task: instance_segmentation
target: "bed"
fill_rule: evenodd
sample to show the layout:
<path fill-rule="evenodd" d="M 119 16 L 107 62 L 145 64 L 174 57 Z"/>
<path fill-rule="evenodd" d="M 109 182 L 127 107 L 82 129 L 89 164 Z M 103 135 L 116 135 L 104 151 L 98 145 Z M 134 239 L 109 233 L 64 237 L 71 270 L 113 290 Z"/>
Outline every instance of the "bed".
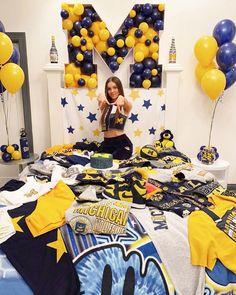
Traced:
<path fill-rule="evenodd" d="M 42 246 L 34 245 L 33 249 L 24 239 L 23 245 L 18 238 L 15 234 L 0 246 L 0 294 L 7 295 L 53 294 L 62 295 L 78 294 L 89 295 L 99 294 L 104 295 L 122 294 L 127 295 L 149 294 L 158 295 L 196 295 L 200 294 L 209 295 L 231 295 L 236 294 L 236 273 L 225 267 L 221 260 L 217 259 L 213 269 L 192 265 L 188 236 L 188 217 L 182 217 L 168 210 L 162 210 L 150 203 L 143 209 L 131 208 L 128 217 L 126 225 L 126 232 L 121 234 L 97 234 L 93 233 L 81 234 L 75 234 L 70 225 L 62 222 L 48 234 L 54 236 L 47 243 L 51 251 L 51 256 L 56 255 L 57 263 L 66 257 L 67 268 L 60 271 L 52 265 L 48 265 L 49 258 L 45 259 L 39 252 Z M 51 139 L 52 150 L 70 152 L 73 144 L 79 139 L 85 142 L 92 140 L 101 141 L 101 135 L 97 129 L 98 117 L 96 117 L 96 106 L 95 93 L 84 90 L 80 90 L 79 94 L 70 90 L 61 88 L 61 73 L 64 67 L 51 65 L 44 68 L 47 73 Z M 129 135 L 134 143 L 134 152 L 138 153 L 144 144 L 151 144 L 158 139 L 162 127 L 167 126 L 175 135 L 177 112 L 176 102 L 171 97 L 178 95 L 179 75 L 182 69 L 179 65 L 172 65 L 164 69 L 167 88 L 148 90 L 125 89 L 133 103 L 134 107 L 129 122 Z M 21 220 L 17 220 L 17 234 L 22 234 L 22 230 L 27 224 L 28 215 Z M 24 207 L 32 213 L 38 204 L 36 199 Z M 11 218 L 26 216 L 20 210 L 13 208 Z M 28 239 L 32 242 L 42 239 L 47 236 L 46 232 L 32 239 L 26 229 Z M 33 268 L 24 273 L 23 260 L 30 264 L 31 255 Z M 166 166 L 164 170 L 168 178 L 173 171 Z M 49 278 L 50 283 L 46 289 L 41 284 Z M 24 180 L 29 171 L 27 167 L 21 176 Z M 60 243 L 60 247 L 53 242 L 56 238 Z M 39 177 L 41 182 L 46 181 L 47 175 L 43 178 Z M 154 120 L 144 121 L 147 116 Z M 174 138 L 177 147 L 179 138 Z M 40 163 L 49 159 L 41 158 Z M 174 160 L 167 154 L 168 160 Z M 14 237 L 11 244 L 6 244 Z M 76 284 L 80 284 L 80 288 L 76 288 Z M 52 282 L 54 289 L 50 289 Z M 81 112 L 87 108 L 87 112 Z M 178 151 L 179 155 L 184 155 Z M 141 162 L 136 160 L 136 164 Z M 29 278 L 30 274 L 34 277 Z"/>

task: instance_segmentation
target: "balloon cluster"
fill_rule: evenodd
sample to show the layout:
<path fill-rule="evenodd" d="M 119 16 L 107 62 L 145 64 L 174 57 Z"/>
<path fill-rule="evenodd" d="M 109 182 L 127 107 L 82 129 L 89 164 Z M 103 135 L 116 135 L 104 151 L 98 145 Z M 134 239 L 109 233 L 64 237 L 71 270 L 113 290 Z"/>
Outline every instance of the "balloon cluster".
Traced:
<path fill-rule="evenodd" d="M 213 36 L 204 36 L 199 39 L 196 43 L 194 48 L 195 56 L 199 62 L 196 67 L 195 72 L 196 77 L 202 88 L 204 92 L 210 99 L 215 100 L 221 95 L 223 91 L 227 89 L 235 83 L 236 79 L 236 44 L 231 41 L 235 38 L 236 28 L 234 21 L 227 19 L 225 19 L 218 22 L 215 27 L 213 31 Z M 218 70 L 216 64 L 214 61 L 214 57 L 219 67 Z"/>
<path fill-rule="evenodd" d="M 21 159 L 21 151 L 20 153 L 18 144 L 13 144 L 11 145 L 2 145 L 0 148 L 0 149 L 2 153 L 2 160 L 6 162 L 8 162 L 12 160 L 17 160 Z"/>
<path fill-rule="evenodd" d="M 19 60 L 19 52 L 17 48 L 18 47 L 13 46 L 11 39 L 5 34 L 5 30 L 4 26 L 0 20 L 0 94 L 4 92 L 5 92 L 5 90 L 9 91 L 11 93 L 16 93 L 21 87 L 24 81 L 24 73 L 20 66 L 18 65 L 17 64 Z"/>
<path fill-rule="evenodd" d="M 68 30 L 68 45 L 69 59 L 70 63 L 66 65 L 64 78 L 66 87 L 82 87 L 95 88 L 97 85 L 96 67 L 93 63 L 93 49 L 95 48 L 113 73 L 118 70 L 120 65 L 129 51 L 134 47 L 134 62 L 130 79 L 130 87 L 142 87 L 146 88 L 153 87 L 159 87 L 161 83 L 161 75 L 162 67 L 158 65 L 159 39 L 159 31 L 164 29 L 164 4 L 155 5 L 149 4 L 136 4 L 124 21 L 120 29 L 116 35 L 112 36 L 105 24 L 91 5 L 75 4 L 69 4 L 63 3 L 61 13 L 63 29 Z"/>

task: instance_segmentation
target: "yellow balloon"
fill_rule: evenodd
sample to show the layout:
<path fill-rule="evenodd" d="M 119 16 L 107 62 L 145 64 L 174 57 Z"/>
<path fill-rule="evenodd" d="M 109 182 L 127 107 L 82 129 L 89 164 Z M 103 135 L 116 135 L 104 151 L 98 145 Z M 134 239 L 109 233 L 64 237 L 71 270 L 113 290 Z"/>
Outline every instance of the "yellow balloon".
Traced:
<path fill-rule="evenodd" d="M 68 19 L 72 21 L 73 23 L 78 20 L 80 19 L 80 17 L 74 13 L 73 7 L 72 9 L 70 6 L 68 13 L 69 11 L 69 15 Z"/>
<path fill-rule="evenodd" d="M 144 33 L 146 33 L 147 32 L 149 27 L 147 23 L 145 22 L 143 22 L 139 24 L 139 29 Z"/>
<path fill-rule="evenodd" d="M 80 46 L 80 42 L 81 38 L 78 36 L 76 35 L 72 37 L 71 42 L 75 47 L 79 47 Z"/>
<path fill-rule="evenodd" d="M 158 52 L 159 46 L 157 43 L 151 43 L 151 45 L 149 47 L 149 51 L 152 53 Z"/>
<path fill-rule="evenodd" d="M 74 63 L 69 63 L 71 64 L 67 64 L 65 68 L 65 72 L 66 74 L 70 74 L 74 75 L 77 74 L 81 74 L 81 71 L 79 67 L 76 67 Z"/>
<path fill-rule="evenodd" d="M 95 35 L 99 35 L 100 29 L 100 25 L 99 27 L 100 22 L 96 21 L 97 22 L 93 22 L 90 28 L 90 30 L 92 30 L 93 31 Z"/>
<path fill-rule="evenodd" d="M 118 48 L 122 48 L 124 45 L 125 44 L 123 39 L 118 39 L 116 43 L 116 44 Z"/>
<path fill-rule="evenodd" d="M 64 30 L 71 30 L 73 27 L 73 22 L 71 20 L 67 19 L 66 19 L 62 21 L 62 26 Z"/>
<path fill-rule="evenodd" d="M 87 84 L 88 88 L 96 88 L 97 84 L 97 80 L 94 78 L 89 78 Z"/>
<path fill-rule="evenodd" d="M 134 38 L 135 38 L 135 32 L 137 29 L 137 27 L 132 27 L 128 32 L 128 36 L 130 36 Z"/>
<path fill-rule="evenodd" d="M 149 53 L 149 49 L 148 48 L 145 44 L 141 43 L 137 43 L 134 48 L 134 53 L 142 51 L 140 52 L 143 52 L 145 58 L 146 57 L 147 57 Z"/>
<path fill-rule="evenodd" d="M 145 36 L 146 38 L 151 40 L 152 41 L 154 36 L 158 35 L 158 34 L 154 29 L 150 28 L 148 28 L 147 33 L 146 31 Z"/>
<path fill-rule="evenodd" d="M 202 78 L 201 82 L 201 86 L 203 90 L 208 97 L 213 100 L 217 99 L 222 93 L 225 88 L 226 83 L 226 79 L 224 73 L 221 71 L 217 69 L 211 69 L 206 72 Z"/>
<path fill-rule="evenodd" d="M 99 41 L 95 46 L 98 52 L 100 53 L 104 51 L 107 51 L 108 48 L 107 43 L 106 41 Z"/>
<path fill-rule="evenodd" d="M 106 29 L 102 29 L 101 31 L 100 29 L 99 36 L 102 41 L 105 41 L 109 38 L 110 34 L 108 30 Z"/>
<path fill-rule="evenodd" d="M 140 62 L 143 61 L 144 57 L 144 53 L 140 51 L 138 53 L 137 51 L 134 55 L 134 59 L 136 62 Z"/>
<path fill-rule="evenodd" d="M 125 40 L 125 44 L 129 47 L 133 47 L 135 44 L 135 38 L 131 36 L 127 36 Z"/>
<path fill-rule="evenodd" d="M 84 10 L 84 8 L 83 4 L 79 3 L 77 4 L 75 4 L 73 10 L 74 14 L 79 15 L 79 16 L 83 14 Z"/>
<path fill-rule="evenodd" d="M 213 61 L 209 66 L 205 67 L 204 67 L 199 63 L 196 65 L 195 70 L 195 75 L 199 84 L 201 84 L 201 80 L 203 76 L 208 70 L 212 69 L 216 69 L 216 65 Z"/>
<path fill-rule="evenodd" d="M 74 82 L 74 78 L 73 75 L 68 73 L 67 75 L 66 73 L 64 77 L 65 83 L 70 84 Z"/>
<path fill-rule="evenodd" d="M 107 52 L 109 56 L 113 56 L 115 53 L 115 48 L 111 47 L 110 46 L 107 50 Z"/>
<path fill-rule="evenodd" d="M 12 159 L 15 160 L 20 160 L 21 158 L 21 152 L 19 151 L 14 151 L 12 154 Z"/>
<path fill-rule="evenodd" d="M 8 63 L 4 65 L 1 70 L 1 81 L 4 87 L 11 93 L 15 93 L 20 89 L 24 82 L 24 77 L 25 79 L 24 73 L 20 66 L 14 63 Z"/>
<path fill-rule="evenodd" d="M 7 62 L 11 56 L 13 52 L 13 45 L 11 40 L 5 33 L 1 32 L 0 33 L 0 64 L 3 64 Z"/>
<path fill-rule="evenodd" d="M 195 56 L 201 65 L 205 67 L 210 65 L 212 62 L 216 54 L 218 48 L 217 43 L 214 37 L 210 36 L 204 36 L 200 38 L 199 38 L 195 45 L 194 50 Z"/>
<path fill-rule="evenodd" d="M 143 80 L 142 84 L 143 88 L 147 89 L 150 88 L 151 84 L 151 81 L 147 79 L 146 79 L 144 80 Z"/>

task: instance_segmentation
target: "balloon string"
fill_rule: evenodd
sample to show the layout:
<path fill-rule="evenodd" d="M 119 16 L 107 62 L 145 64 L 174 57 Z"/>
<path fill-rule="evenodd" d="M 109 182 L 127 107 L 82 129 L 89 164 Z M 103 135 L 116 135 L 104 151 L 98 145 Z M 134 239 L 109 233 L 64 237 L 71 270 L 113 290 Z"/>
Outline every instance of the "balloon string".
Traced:
<path fill-rule="evenodd" d="M 7 121 L 6 107 L 5 104 L 3 92 L 0 93 L 0 94 L 2 105 L 3 103 L 3 110 L 5 123 L 5 127 L 7 136 L 7 143 L 9 146 L 9 133 Z"/>
<path fill-rule="evenodd" d="M 222 93 L 217 100 L 214 107 L 211 119 L 210 130 L 209 134 L 208 147 L 212 146 L 211 145 L 211 140 L 213 125 L 215 114 L 217 106 L 219 102 L 223 97 L 223 94 L 225 93 Z"/>

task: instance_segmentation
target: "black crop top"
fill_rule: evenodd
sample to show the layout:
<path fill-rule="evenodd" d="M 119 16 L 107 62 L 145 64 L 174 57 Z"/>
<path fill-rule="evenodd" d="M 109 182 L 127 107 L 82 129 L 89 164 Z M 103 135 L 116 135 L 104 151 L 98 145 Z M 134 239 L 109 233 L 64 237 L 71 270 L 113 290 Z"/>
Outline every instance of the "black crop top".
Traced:
<path fill-rule="evenodd" d="M 106 113 L 104 117 L 104 122 L 102 122 L 102 130 L 103 132 L 112 129 L 124 130 L 124 128 L 127 118 L 127 116 L 121 113 L 119 113 L 117 117 L 116 113 L 117 107 L 116 105 L 109 105 L 109 106 Z"/>

